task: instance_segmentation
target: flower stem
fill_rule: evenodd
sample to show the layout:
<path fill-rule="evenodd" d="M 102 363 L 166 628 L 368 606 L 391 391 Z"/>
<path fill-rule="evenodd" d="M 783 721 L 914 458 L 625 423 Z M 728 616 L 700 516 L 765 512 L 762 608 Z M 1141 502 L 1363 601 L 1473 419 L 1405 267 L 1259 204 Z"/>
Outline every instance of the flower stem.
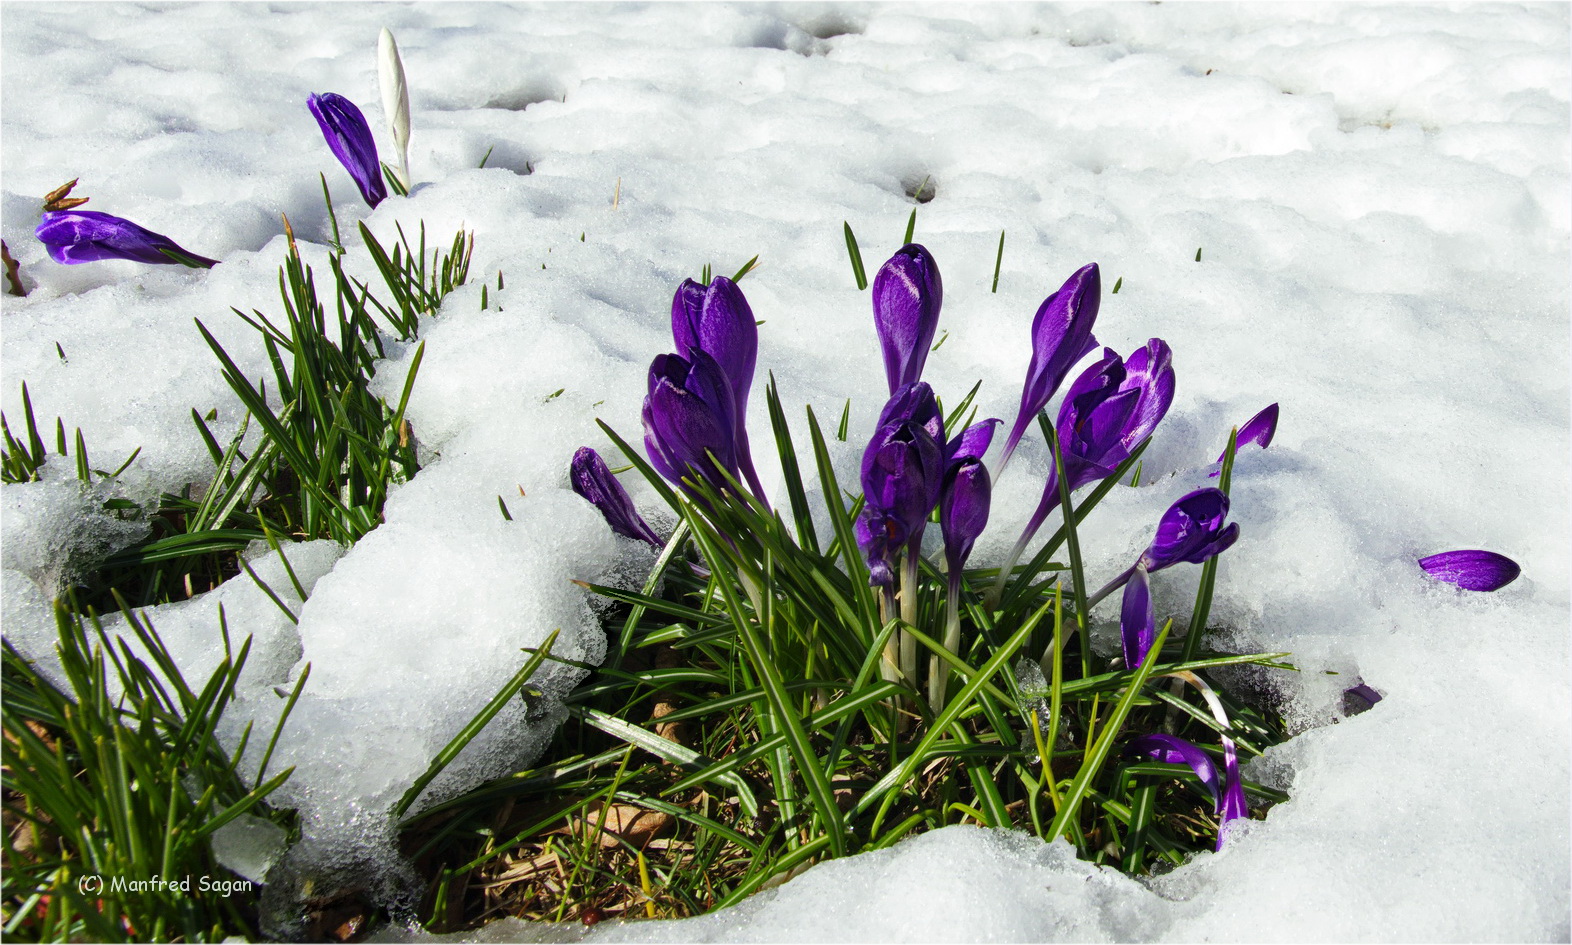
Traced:
<path fill-rule="evenodd" d="M 918 562 L 921 556 L 916 547 L 908 547 L 903 559 L 900 594 L 901 618 L 906 626 L 915 626 L 918 612 Z M 902 628 L 900 635 L 900 661 L 901 670 L 910 685 L 917 687 L 917 640 Z"/>
<path fill-rule="evenodd" d="M 1093 608 L 1111 593 L 1126 584 L 1134 573 L 1136 565 L 1132 565 L 1089 598 L 1086 605 L 1089 610 Z"/>
<path fill-rule="evenodd" d="M 960 646 L 960 619 L 959 612 L 960 576 L 958 572 L 949 575 L 946 628 L 943 640 L 944 648 L 952 654 L 957 654 Z M 930 659 L 929 684 L 929 701 L 931 709 L 936 716 L 943 709 L 950 673 L 948 666 L 943 663 L 938 655 L 933 655 Z"/>

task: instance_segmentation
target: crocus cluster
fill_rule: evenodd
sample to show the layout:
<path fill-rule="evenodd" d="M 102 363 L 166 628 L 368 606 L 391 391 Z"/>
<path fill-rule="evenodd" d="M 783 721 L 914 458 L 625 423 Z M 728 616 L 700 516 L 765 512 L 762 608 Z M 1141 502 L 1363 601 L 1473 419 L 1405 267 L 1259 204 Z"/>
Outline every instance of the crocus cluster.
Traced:
<path fill-rule="evenodd" d="M 948 590 L 943 647 L 953 655 L 961 652 L 961 575 L 989 520 L 993 480 L 1078 363 L 1099 350 L 1093 331 L 1099 307 L 1100 275 L 1095 263 L 1079 269 L 1041 303 L 1031 326 L 1032 351 L 1016 417 L 993 475 L 983 460 L 1002 421 L 991 417 L 952 434 L 933 389 L 921 378 L 943 303 L 939 267 L 926 247 L 913 243 L 901 247 L 876 273 L 870 298 L 889 392 L 861 457 L 862 506 L 853 528 L 871 585 L 881 589 L 882 619 L 901 618 L 883 656 L 885 678 L 918 684 L 915 629 L 923 537 L 935 516 L 941 528 Z M 703 507 L 717 494 L 769 508 L 753 465 L 746 426 L 747 404 L 757 361 L 758 335 L 751 308 L 734 281 L 717 277 L 704 284 L 687 279 L 676 291 L 671 308 L 674 351 L 654 357 L 642 412 L 646 451 L 652 468 Z M 1168 413 L 1176 393 L 1172 353 L 1165 341 L 1154 337 L 1125 356 L 1107 347 L 1068 385 L 1049 433 L 1055 453 L 1037 507 L 1000 574 L 991 606 L 1027 544 L 1068 493 L 1111 477 L 1134 456 Z M 1224 488 L 1197 488 L 1174 501 L 1157 520 L 1150 541 L 1126 569 L 1081 603 L 1086 612 L 1122 586 L 1120 661 L 1132 671 L 1158 658 L 1152 576 L 1181 564 L 1205 564 L 1235 545 L 1241 528 L 1228 520 L 1230 501 Z M 1229 823 L 1249 815 L 1227 712 L 1211 685 L 1180 666 L 1160 674 L 1197 687 L 1219 723 L 1222 765 L 1203 748 L 1169 733 L 1141 734 L 1127 744 L 1126 754 L 1190 767 L 1215 806 L 1221 845 Z M 615 533 L 659 547 L 663 544 L 597 455 L 586 447 L 574 456 L 570 477 L 574 490 L 598 507 Z M 1419 564 L 1432 576 L 1474 590 L 1494 590 L 1518 576 L 1514 562 L 1488 551 L 1457 551 L 1423 558 Z M 1274 402 L 1249 419 L 1230 440 L 1235 450 L 1272 444 L 1280 409 Z M 950 671 L 937 652 L 928 662 L 928 707 L 938 714 L 949 696 Z"/>

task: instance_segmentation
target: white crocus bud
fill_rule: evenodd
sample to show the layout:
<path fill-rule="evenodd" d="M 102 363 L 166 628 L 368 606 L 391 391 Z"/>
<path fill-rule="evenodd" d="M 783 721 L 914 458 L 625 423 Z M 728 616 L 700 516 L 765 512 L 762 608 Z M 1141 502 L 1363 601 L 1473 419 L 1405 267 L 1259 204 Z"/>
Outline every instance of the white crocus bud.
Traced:
<path fill-rule="evenodd" d="M 381 30 L 378 46 L 378 56 L 380 87 L 383 107 L 400 160 L 400 179 L 407 189 L 410 183 L 408 164 L 408 145 L 410 129 L 410 108 L 405 74 L 398 48 L 391 32 L 385 27 Z"/>

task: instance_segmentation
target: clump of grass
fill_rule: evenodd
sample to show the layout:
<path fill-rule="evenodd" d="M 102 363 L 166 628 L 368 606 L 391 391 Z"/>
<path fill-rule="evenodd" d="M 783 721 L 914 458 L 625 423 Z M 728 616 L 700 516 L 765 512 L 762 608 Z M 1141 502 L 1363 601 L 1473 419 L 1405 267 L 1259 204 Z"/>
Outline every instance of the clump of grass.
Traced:
<path fill-rule="evenodd" d="M 414 434 L 404 415 L 423 349 L 417 347 L 397 405 L 386 404 L 370 390 L 388 338 L 413 342 L 419 326 L 467 276 L 474 238 L 463 232 L 428 254 L 423 224 L 416 248 L 401 230 L 390 253 L 363 225 L 360 231 L 390 303 L 346 273 L 338 239 L 329 258 L 333 287 L 325 302 L 292 234 L 279 278 L 283 316 L 234 312 L 258 330 L 273 377 L 253 383 L 201 322 L 197 323 L 245 410 L 235 433 L 222 443 L 210 427 L 217 413 L 190 415 L 214 462 L 210 479 L 142 506 L 118 494 L 115 482 L 138 453 L 110 472 L 95 467 L 80 429 L 72 440 L 58 419 L 51 454 L 24 383 L 22 424 L 16 434 L 0 415 L 0 479 L 9 484 L 40 481 L 47 462 L 72 462 L 81 485 L 103 493 L 105 511 L 150 525 L 147 537 L 100 560 L 79 563 L 74 587 L 56 603 L 65 688 L 59 688 L 5 643 L 5 935 L 23 940 L 212 940 L 259 933 L 253 892 L 200 890 L 199 877 L 234 878 L 212 858 L 212 832 L 241 815 L 261 816 L 294 829 L 292 813 L 269 810 L 262 802 L 287 776 L 239 770 L 246 740 L 227 756 L 214 735 L 245 663 L 249 640 L 231 654 L 225 627 L 225 661 L 201 690 L 190 689 L 152 626 L 131 608 L 188 599 L 249 568 L 238 553 L 260 540 L 279 552 L 290 541 L 324 538 L 350 544 L 379 525 L 388 491 L 419 471 Z M 107 637 L 96 615 L 113 609 L 125 613 L 126 639 Z M 103 876 L 108 891 L 79 886 L 86 876 Z M 458 750 L 451 747 L 433 763 L 432 777 Z M 498 698 L 512 698 L 527 679 L 527 672 Z M 125 640 L 135 638 L 152 663 L 144 662 Z M 133 885 L 117 891 L 110 882 L 116 875 Z"/>
<path fill-rule="evenodd" d="M 216 734 L 247 660 L 251 639 L 232 649 L 225 626 L 225 657 L 200 689 L 189 686 L 151 623 L 122 610 L 144 658 L 123 639 L 110 639 L 96 616 L 81 617 L 63 604 L 56 606 L 60 686 L 6 642 L 4 646 L 4 807 L 6 818 L 3 929 L 7 938 L 19 941 L 219 941 L 231 935 L 256 935 L 253 897 L 234 892 L 251 885 L 219 864 L 209 845 L 214 832 L 242 817 L 262 817 L 285 833 L 295 830 L 292 812 L 275 810 L 265 802 L 293 769 L 268 776 L 272 748 L 310 670 L 304 672 L 289 695 L 257 770 L 241 769 L 251 726 L 231 753 L 220 745 Z"/>
<path fill-rule="evenodd" d="M 192 421 L 214 464 L 207 481 L 159 497 L 149 509 L 119 495 L 105 499 L 105 508 L 120 517 L 147 521 L 147 537 L 91 565 L 78 575 L 77 600 L 101 610 L 113 608 L 116 592 L 136 607 L 188 599 L 242 572 L 238 553 L 252 543 L 319 539 L 352 543 L 380 524 L 388 490 L 419 472 L 414 431 L 403 415 L 424 353 L 417 347 L 397 404 L 389 405 L 371 391 L 371 382 L 385 353 L 385 340 L 414 341 L 420 317 L 435 315 L 445 297 L 467 280 L 474 236 L 460 231 L 447 246 L 428 251 L 423 223 L 415 246 L 401 230 L 390 253 L 362 223 L 361 237 L 392 301 L 385 302 L 343 268 L 343 246 L 331 254 L 332 295 L 326 302 L 319 295 L 313 270 L 304 263 L 292 233 L 279 280 L 283 316 L 273 319 L 258 310 L 233 313 L 257 329 L 273 376 L 253 381 L 199 320 L 197 324 L 245 411 L 234 434 L 222 442 L 211 427 L 217 413 L 190 412 Z M 50 455 L 23 384 L 23 427 L 16 435 L 1 416 L 0 479 L 6 482 L 35 481 Z M 83 485 L 109 486 L 136 459 L 136 452 L 111 473 L 93 468 L 81 430 L 69 442 L 63 420 L 56 420 L 55 455 L 73 459 Z"/>

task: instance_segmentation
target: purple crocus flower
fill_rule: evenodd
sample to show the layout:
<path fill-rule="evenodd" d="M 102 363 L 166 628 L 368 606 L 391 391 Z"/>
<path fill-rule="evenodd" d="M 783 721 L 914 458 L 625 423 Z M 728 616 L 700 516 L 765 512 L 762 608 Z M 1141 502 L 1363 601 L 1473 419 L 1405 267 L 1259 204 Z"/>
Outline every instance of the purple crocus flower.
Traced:
<path fill-rule="evenodd" d="M 1137 566 L 1152 572 L 1183 562 L 1202 563 L 1230 547 L 1238 539 L 1239 527 L 1237 522 L 1224 526 L 1229 507 L 1229 497 L 1220 490 L 1208 487 L 1191 492 L 1176 501 L 1162 516 L 1152 543 L 1142 555 Z"/>
<path fill-rule="evenodd" d="M 966 457 L 952 463 L 943 480 L 939 503 L 940 523 L 944 541 L 952 592 L 958 587 L 960 574 L 976 540 L 987 525 L 991 499 L 991 481 L 987 468 L 976 457 Z"/>
<path fill-rule="evenodd" d="M 642 406 L 646 449 L 653 466 L 670 481 L 688 489 L 682 478 L 691 470 L 720 491 L 729 487 L 715 463 L 735 477 L 737 473 L 733 396 L 729 380 L 715 359 L 703 350 L 692 350 L 692 361 L 671 353 L 655 357 L 649 372 L 649 392 Z"/>
<path fill-rule="evenodd" d="M 882 349 L 889 388 L 892 394 L 903 386 L 919 380 L 933 339 L 942 301 L 942 280 L 935 260 L 925 247 L 914 243 L 901 247 L 879 270 L 872 284 L 872 303 L 876 327 Z"/>
<path fill-rule="evenodd" d="M 891 559 L 904 548 L 913 552 L 919 546 L 928 515 L 938 501 L 944 467 L 943 448 L 921 424 L 909 419 L 882 426 L 875 434 L 864 453 L 861 477 L 865 500 L 860 542 L 876 580 L 881 572 L 874 559 L 878 555 L 886 572 L 890 570 Z"/>
<path fill-rule="evenodd" d="M 318 122 L 327 143 L 335 156 L 350 174 L 368 205 L 375 208 L 388 194 L 382 177 L 376 148 L 370 128 L 360 109 L 347 98 L 332 92 L 309 95 L 307 105 Z"/>
<path fill-rule="evenodd" d="M 1124 665 L 1133 670 L 1141 665 L 1155 640 L 1156 632 L 1155 621 L 1146 569 L 1138 564 L 1124 590 L 1121 613 L 1121 640 Z"/>
<path fill-rule="evenodd" d="M 1002 470 L 1033 419 L 1059 388 L 1068 372 L 1081 358 L 1095 349 L 1097 343 L 1091 331 L 1100 306 L 1100 272 L 1095 262 L 1080 269 L 1042 303 L 1034 318 L 1031 335 L 1033 350 L 1024 385 L 1017 417 L 1006 444 L 1000 466 Z"/>
<path fill-rule="evenodd" d="M 672 307 L 672 330 L 678 354 L 691 360 L 693 350 L 701 350 L 713 357 L 720 366 L 731 386 L 734 403 L 734 441 L 740 471 L 762 502 L 764 493 L 753 464 L 746 428 L 746 411 L 756 364 L 758 341 L 756 322 L 748 302 L 734 281 L 716 276 L 707 287 L 691 279 L 685 280 L 674 295 Z"/>
<path fill-rule="evenodd" d="M 103 260 L 121 259 L 150 264 L 181 264 L 194 268 L 210 268 L 218 261 L 190 253 L 168 238 L 120 217 L 96 211 L 66 210 L 43 213 L 35 234 L 55 261 L 62 264 L 74 264 Z"/>
<path fill-rule="evenodd" d="M 1071 386 L 1060 409 L 1056 429 L 1070 491 L 1111 475 L 1141 441 L 1147 438 L 1164 417 L 1173 400 L 1175 385 L 1169 346 L 1161 340 L 1155 338 L 1123 360 L 1111 349 L 1104 348 L 1103 357 L 1084 371 Z M 1042 497 L 1009 562 L 1010 567 L 1060 501 L 1057 468 L 1050 467 Z"/>
<path fill-rule="evenodd" d="M 1456 550 L 1428 556 L 1417 561 L 1420 566 L 1431 578 L 1471 591 L 1495 591 L 1514 581 L 1521 572 L 1520 566 L 1510 558 L 1494 552 L 1482 550 Z"/>
<path fill-rule="evenodd" d="M 1279 404 L 1274 402 L 1256 414 L 1241 427 L 1235 439 L 1237 449 L 1253 443 L 1263 449 L 1269 446 L 1275 434 L 1279 413 Z M 1224 452 L 1217 460 L 1218 467 L 1209 473 L 1209 477 L 1215 478 L 1220 475 L 1220 465 L 1226 457 L 1226 446 Z"/>
<path fill-rule="evenodd" d="M 1212 799 L 1214 810 L 1219 809 L 1221 803 L 1218 772 L 1215 764 L 1205 751 L 1191 742 L 1173 735 L 1156 733 L 1139 736 L 1126 745 L 1126 755 L 1145 757 L 1166 764 L 1188 764 Z"/>
<path fill-rule="evenodd" d="M 632 539 L 645 541 L 658 549 L 664 547 L 657 535 L 639 514 L 629 495 L 594 449 L 582 446 L 574 455 L 570 465 L 570 481 L 573 491 L 588 501 L 600 511 L 614 532 Z"/>

